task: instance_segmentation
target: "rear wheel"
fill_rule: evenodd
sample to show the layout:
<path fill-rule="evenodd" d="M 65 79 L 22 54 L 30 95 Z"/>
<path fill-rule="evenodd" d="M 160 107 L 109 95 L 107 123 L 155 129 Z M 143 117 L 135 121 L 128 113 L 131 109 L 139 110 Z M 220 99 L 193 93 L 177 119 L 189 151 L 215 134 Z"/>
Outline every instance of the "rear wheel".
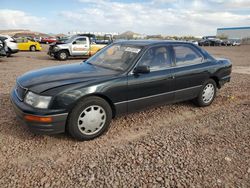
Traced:
<path fill-rule="evenodd" d="M 32 52 L 36 51 L 36 46 L 32 45 L 31 47 L 30 45 L 30 51 L 34 51 Z"/>
<path fill-rule="evenodd" d="M 216 90 L 217 90 L 215 81 L 212 79 L 210 79 L 204 83 L 202 88 L 198 96 L 194 101 L 196 105 L 202 107 L 209 106 L 213 101 L 216 95 Z"/>
<path fill-rule="evenodd" d="M 62 60 L 67 60 L 68 58 L 68 52 L 64 50 L 63 51 L 59 51 L 57 55 L 57 59 Z"/>
<path fill-rule="evenodd" d="M 112 111 L 110 106 L 104 99 L 97 97 L 88 97 L 77 104 L 69 115 L 69 116 L 67 124 L 67 129 L 71 136 L 78 140 L 90 140 L 95 138 L 101 135 L 108 130 L 112 117 Z"/>

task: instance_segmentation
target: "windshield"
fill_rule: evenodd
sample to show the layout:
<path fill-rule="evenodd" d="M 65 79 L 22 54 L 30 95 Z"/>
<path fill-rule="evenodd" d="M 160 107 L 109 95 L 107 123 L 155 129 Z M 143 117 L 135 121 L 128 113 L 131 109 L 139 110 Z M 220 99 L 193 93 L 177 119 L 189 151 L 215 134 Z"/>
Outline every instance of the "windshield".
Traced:
<path fill-rule="evenodd" d="M 86 63 L 92 64 L 92 65 L 101 67 L 118 71 L 124 71 L 128 69 L 131 65 L 133 61 L 137 55 L 141 50 L 141 48 L 139 47 L 125 45 L 119 44 L 114 44 L 107 47 L 100 52 L 95 55 L 86 61 Z"/>
<path fill-rule="evenodd" d="M 73 36 L 65 40 L 65 43 L 72 43 L 76 38 L 76 36 Z"/>

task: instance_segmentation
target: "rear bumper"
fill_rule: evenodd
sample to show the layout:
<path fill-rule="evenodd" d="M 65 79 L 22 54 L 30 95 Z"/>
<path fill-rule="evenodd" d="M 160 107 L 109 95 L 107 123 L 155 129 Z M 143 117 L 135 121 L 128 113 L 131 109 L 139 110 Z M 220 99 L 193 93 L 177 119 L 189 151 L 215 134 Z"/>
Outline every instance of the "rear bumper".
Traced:
<path fill-rule="evenodd" d="M 231 76 L 226 76 L 222 78 L 219 80 L 219 87 L 220 89 L 223 85 L 224 86 L 225 83 L 230 82 L 231 78 Z"/>
<path fill-rule="evenodd" d="M 18 49 L 10 49 L 10 53 L 13 54 L 18 52 L 20 50 Z"/>
<path fill-rule="evenodd" d="M 23 102 L 19 100 L 16 96 L 14 91 L 12 91 L 10 98 L 15 112 L 19 121 L 31 130 L 32 132 L 40 134 L 55 134 L 65 132 L 66 121 L 68 116 L 68 113 L 57 111 L 59 112 L 55 112 L 54 110 L 46 110 L 46 114 L 45 114 L 41 111 L 37 110 L 37 111 Z M 52 121 L 48 123 L 39 122 L 35 121 L 29 121 L 25 119 L 25 115 L 26 116 L 30 115 L 38 117 L 51 117 Z M 33 110 L 33 112 L 32 113 L 32 108 Z"/>

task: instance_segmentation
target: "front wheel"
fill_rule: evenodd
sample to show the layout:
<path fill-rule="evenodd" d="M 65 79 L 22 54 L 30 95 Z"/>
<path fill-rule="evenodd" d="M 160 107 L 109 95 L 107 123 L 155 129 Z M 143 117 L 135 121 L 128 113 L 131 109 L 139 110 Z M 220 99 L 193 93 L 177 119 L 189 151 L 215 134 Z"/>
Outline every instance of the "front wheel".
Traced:
<path fill-rule="evenodd" d="M 68 59 L 68 52 L 64 50 L 63 51 L 59 51 L 57 55 L 57 59 L 62 60 L 63 61 Z"/>
<path fill-rule="evenodd" d="M 209 106 L 213 101 L 216 95 L 217 88 L 216 85 L 215 81 L 211 79 L 210 79 L 204 83 L 202 88 L 198 96 L 194 101 L 196 105 L 202 107 Z"/>
<path fill-rule="evenodd" d="M 104 99 L 97 97 L 89 97 L 85 99 L 84 99 L 77 104 L 69 115 L 69 116 L 67 124 L 67 129 L 71 136 L 76 139 L 79 140 L 90 140 L 95 138 L 101 135 L 108 130 L 112 117 L 112 111 L 110 106 Z"/>

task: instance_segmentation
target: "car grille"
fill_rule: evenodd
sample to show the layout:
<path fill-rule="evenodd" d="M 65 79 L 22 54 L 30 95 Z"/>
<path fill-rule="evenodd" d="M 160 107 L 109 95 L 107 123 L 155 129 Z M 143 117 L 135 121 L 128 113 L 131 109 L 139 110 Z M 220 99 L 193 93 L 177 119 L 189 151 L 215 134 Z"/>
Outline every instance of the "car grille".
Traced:
<path fill-rule="evenodd" d="M 18 83 L 17 83 L 15 88 L 15 92 L 17 96 L 19 99 L 19 100 L 23 101 L 26 93 L 27 91 L 27 89 L 23 87 Z"/>
<path fill-rule="evenodd" d="M 53 46 L 50 46 L 49 49 L 49 51 L 52 51 L 53 50 Z"/>

